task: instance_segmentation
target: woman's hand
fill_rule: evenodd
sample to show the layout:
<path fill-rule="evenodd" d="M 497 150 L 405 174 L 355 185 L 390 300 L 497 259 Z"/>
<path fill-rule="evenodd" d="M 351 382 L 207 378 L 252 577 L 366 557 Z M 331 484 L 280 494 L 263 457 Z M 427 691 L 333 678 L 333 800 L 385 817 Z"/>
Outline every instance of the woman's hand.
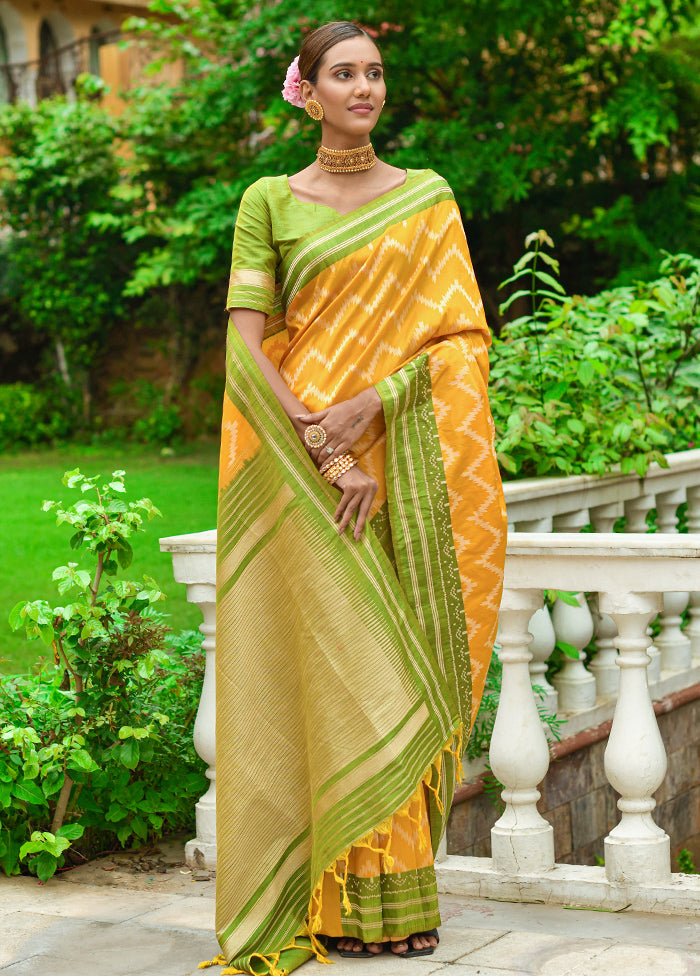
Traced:
<path fill-rule="evenodd" d="M 338 478 L 334 484 L 342 491 L 342 496 L 334 515 L 335 521 L 339 523 L 339 534 L 342 534 L 351 521 L 353 514 L 358 513 L 353 534 L 355 541 L 359 540 L 378 487 L 377 482 L 358 467 L 355 466 Z"/>
<path fill-rule="evenodd" d="M 318 424 L 326 431 L 326 441 L 321 448 L 306 449 L 319 468 L 349 450 L 361 436 L 381 409 L 381 399 L 373 387 L 366 390 L 349 400 L 343 401 L 315 413 L 298 415 L 297 419 L 301 425 L 301 438 L 309 425 Z"/>

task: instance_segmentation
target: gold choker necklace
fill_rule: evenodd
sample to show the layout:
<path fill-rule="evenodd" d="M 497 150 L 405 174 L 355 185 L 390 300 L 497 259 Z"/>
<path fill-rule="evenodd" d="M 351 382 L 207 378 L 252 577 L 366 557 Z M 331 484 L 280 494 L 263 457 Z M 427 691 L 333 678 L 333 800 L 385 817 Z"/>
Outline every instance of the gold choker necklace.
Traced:
<path fill-rule="evenodd" d="M 372 168 L 376 162 L 376 158 L 373 147 L 369 145 L 357 148 L 344 150 L 330 149 L 320 145 L 317 154 L 317 161 L 319 166 L 323 171 L 331 173 L 347 173 L 363 171 Z"/>

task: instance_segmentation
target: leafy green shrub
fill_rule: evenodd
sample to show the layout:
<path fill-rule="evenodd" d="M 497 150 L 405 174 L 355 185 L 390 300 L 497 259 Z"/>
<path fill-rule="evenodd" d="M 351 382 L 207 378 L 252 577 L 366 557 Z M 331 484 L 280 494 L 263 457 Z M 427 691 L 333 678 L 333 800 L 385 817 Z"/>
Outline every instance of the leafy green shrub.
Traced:
<path fill-rule="evenodd" d="M 125 243 L 116 223 L 129 207 L 110 192 L 121 183 L 124 161 L 119 142 L 121 123 L 89 99 L 57 97 L 40 101 L 35 108 L 22 101 L 0 107 L 0 141 L 3 147 L 0 209 L 6 242 L 2 260 L 7 264 L 4 288 L 24 320 L 50 343 L 56 368 L 55 380 L 70 394 L 78 393 L 83 422 L 89 422 L 92 374 L 105 348 L 106 334 L 124 311 L 123 288 L 136 252 L 134 247 Z"/>
<path fill-rule="evenodd" d="M 6 874 L 17 873 L 22 865 L 43 880 L 51 876 L 81 840 L 78 857 L 137 839 L 143 841 L 191 822 L 194 803 L 206 784 L 193 748 L 191 730 L 197 705 L 203 668 L 198 636 L 192 634 L 167 642 L 167 628 L 153 608 L 164 596 L 149 577 L 142 582 L 116 579 L 119 566 L 126 568 L 132 560 L 131 536 L 149 519 L 159 514 L 148 498 L 126 502 L 123 472 L 114 472 L 106 485 L 75 470 L 65 474 L 63 482 L 83 495 L 70 507 L 45 501 L 44 510 L 56 510 L 58 524 L 72 525 L 71 548 L 89 556 L 90 571 L 72 562 L 53 571 L 64 604 L 53 606 L 43 600 L 18 603 L 10 614 L 11 626 L 53 648 L 55 666 L 34 676 L 7 678 L 0 685 L 0 811 L 0 865 Z"/>
<path fill-rule="evenodd" d="M 0 386 L 0 452 L 10 450 L 16 447 L 32 447 L 40 443 L 64 436 L 69 432 L 69 425 L 61 409 L 51 405 L 46 394 L 27 384 L 15 383 Z"/>
<path fill-rule="evenodd" d="M 692 854 L 688 849 L 684 848 L 680 851 L 677 859 L 678 863 L 679 872 L 687 874 L 697 874 L 698 872 L 695 866 Z"/>
<path fill-rule="evenodd" d="M 687 449 L 696 440 L 700 424 L 694 407 L 700 385 L 700 261 L 688 255 L 665 256 L 657 280 L 604 291 L 592 297 L 567 297 L 557 278 L 558 262 L 542 248 L 553 243 L 543 230 L 527 237 L 527 250 L 504 285 L 514 283 L 519 287 L 502 306 L 503 312 L 517 300 L 527 300 L 531 310 L 508 324 L 493 346 L 491 401 L 497 430 L 497 453 L 504 472 L 517 477 L 586 473 L 601 474 L 619 465 L 624 474 L 635 470 L 641 477 L 653 460 L 665 466 L 664 452 Z"/>
<path fill-rule="evenodd" d="M 177 405 L 160 400 L 152 406 L 146 416 L 140 418 L 134 423 L 133 430 L 135 439 L 148 444 L 163 445 L 171 445 L 182 433 L 183 423 Z"/>

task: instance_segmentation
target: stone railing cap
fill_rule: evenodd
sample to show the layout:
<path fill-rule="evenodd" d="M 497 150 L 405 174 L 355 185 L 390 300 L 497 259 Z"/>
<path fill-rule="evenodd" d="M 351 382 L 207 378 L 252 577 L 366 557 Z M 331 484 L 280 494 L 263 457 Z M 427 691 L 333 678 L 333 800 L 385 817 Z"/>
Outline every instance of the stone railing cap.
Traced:
<path fill-rule="evenodd" d="M 159 539 L 160 550 L 164 552 L 183 553 L 189 552 L 194 553 L 216 553 L 217 537 L 216 528 L 200 532 L 183 534 Z"/>
<path fill-rule="evenodd" d="M 525 533 L 513 532 L 507 536 L 507 555 L 512 556 L 556 555 L 589 556 L 604 556 L 610 559 L 635 557 L 654 558 L 700 558 L 700 534 L 628 533 Z"/>

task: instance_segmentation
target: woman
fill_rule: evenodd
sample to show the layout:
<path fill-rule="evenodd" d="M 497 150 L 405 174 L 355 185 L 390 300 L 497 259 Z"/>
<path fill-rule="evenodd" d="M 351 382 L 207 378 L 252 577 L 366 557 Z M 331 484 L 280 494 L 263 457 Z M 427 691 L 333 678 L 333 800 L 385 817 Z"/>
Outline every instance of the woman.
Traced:
<path fill-rule="evenodd" d="M 386 97 L 382 58 L 371 36 L 354 24 L 338 21 L 310 33 L 288 74 L 283 95 L 321 123 L 321 146 L 317 160 L 296 175 L 260 179 L 245 192 L 237 218 L 227 309 L 230 313 L 220 478 L 217 635 L 218 817 L 217 934 L 232 971 L 284 974 L 324 948 L 319 936 L 334 937 L 343 954 L 428 954 L 435 949 L 439 920 L 433 856 L 444 830 L 464 745 L 477 710 L 495 635 L 505 542 L 505 517 L 486 391 L 489 337 L 457 207 L 446 181 L 430 170 L 400 170 L 376 159 L 369 139 Z"/>

